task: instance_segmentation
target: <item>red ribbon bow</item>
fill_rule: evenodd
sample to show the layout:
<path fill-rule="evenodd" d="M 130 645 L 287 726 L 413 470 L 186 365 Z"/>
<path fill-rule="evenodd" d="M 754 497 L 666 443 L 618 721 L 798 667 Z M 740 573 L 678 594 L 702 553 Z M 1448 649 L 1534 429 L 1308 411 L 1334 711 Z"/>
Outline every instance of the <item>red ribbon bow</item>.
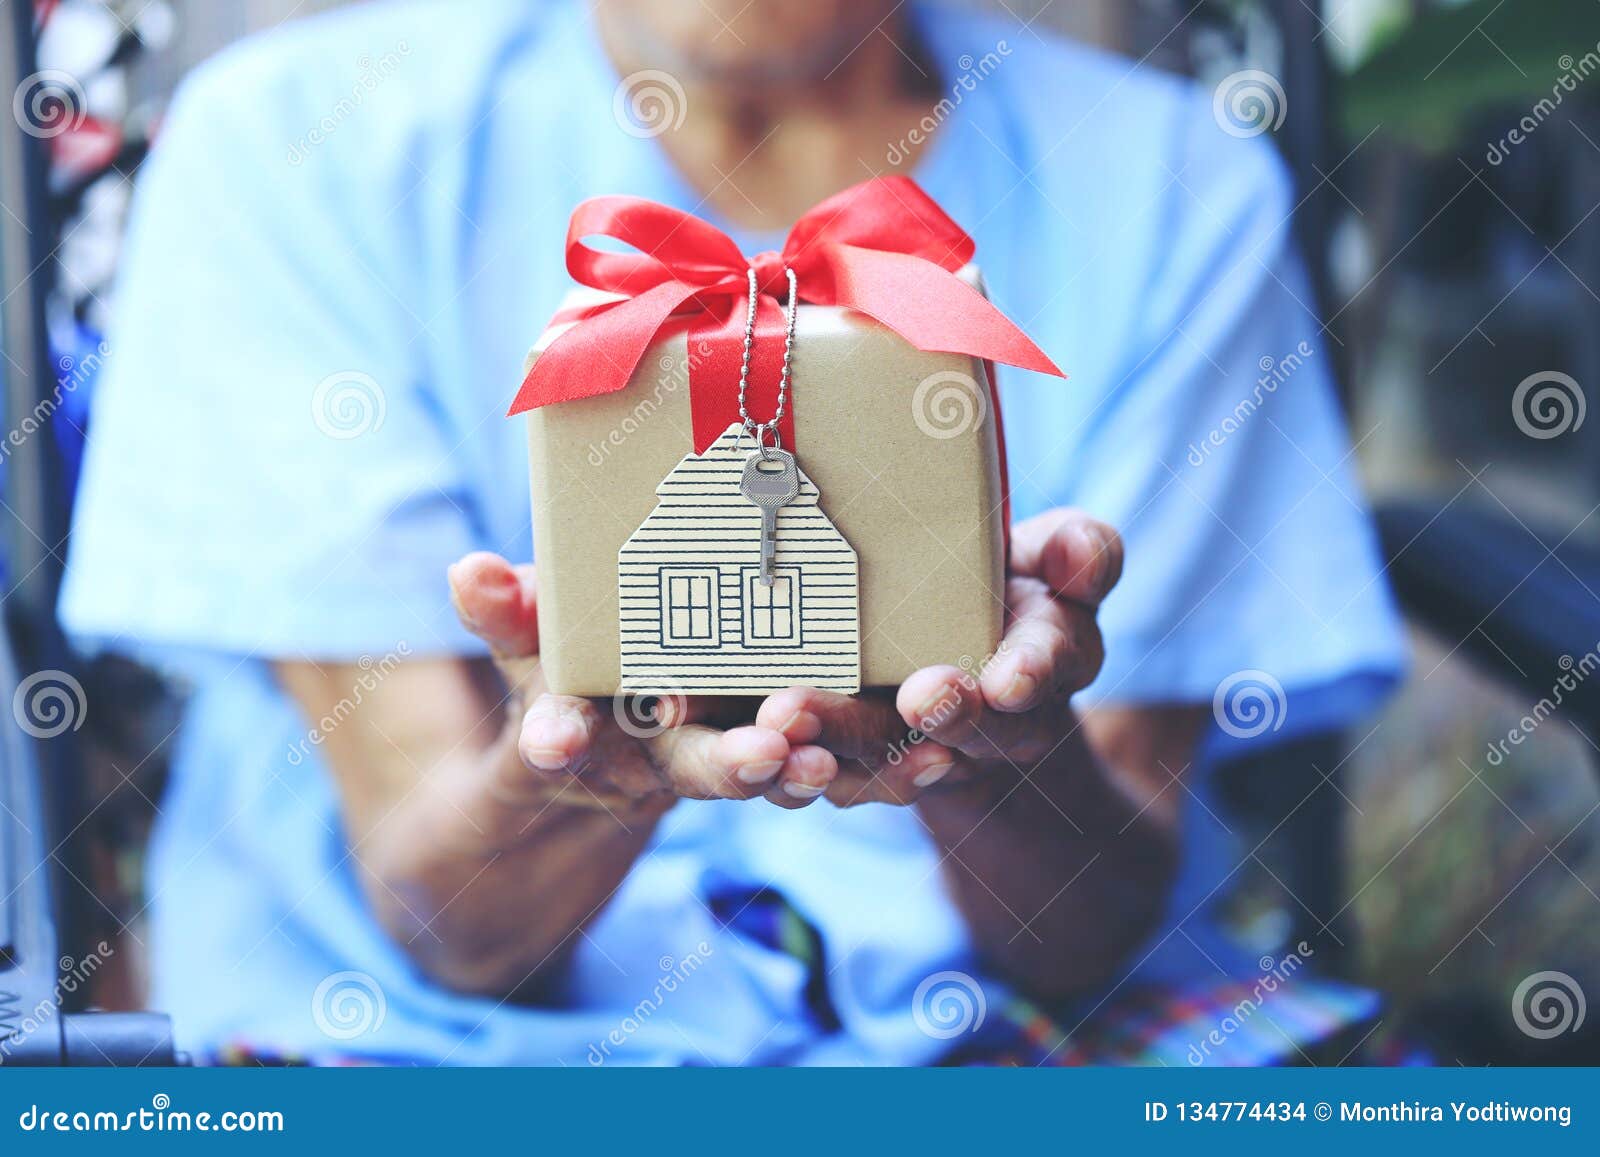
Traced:
<path fill-rule="evenodd" d="M 747 409 L 757 422 L 773 414 L 782 353 L 783 319 L 779 301 L 788 294 L 785 266 L 794 270 L 801 302 L 848 307 L 868 315 L 923 351 L 959 353 L 1064 377 L 1047 356 L 987 300 L 954 275 L 974 254 L 973 240 L 910 179 L 898 176 L 868 180 L 821 202 L 797 220 L 780 253 L 768 251 L 747 260 L 730 238 L 703 220 L 655 202 L 624 196 L 602 196 L 582 202 L 572 214 L 566 245 L 567 268 L 576 281 L 622 298 L 566 313 L 556 319 L 579 321 L 542 353 L 522 384 L 509 414 L 624 389 L 649 346 L 668 325 L 687 325 L 691 342 L 690 392 L 696 454 L 702 452 L 739 418 L 737 393 L 748 292 L 748 269 L 755 269 L 759 294 Z M 585 237 L 608 235 L 641 251 L 633 254 L 590 249 Z M 784 444 L 793 448 L 792 406 L 783 423 Z"/>

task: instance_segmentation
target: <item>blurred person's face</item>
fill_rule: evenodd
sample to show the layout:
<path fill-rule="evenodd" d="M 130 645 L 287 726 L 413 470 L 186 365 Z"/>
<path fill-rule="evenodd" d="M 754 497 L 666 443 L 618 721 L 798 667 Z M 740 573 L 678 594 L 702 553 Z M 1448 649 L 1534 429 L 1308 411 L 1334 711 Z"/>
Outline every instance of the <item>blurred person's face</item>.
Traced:
<path fill-rule="evenodd" d="M 832 72 L 900 8 L 894 0 L 602 0 L 599 13 L 611 36 L 625 43 L 629 51 L 679 75 L 681 79 L 710 84 L 754 85 L 820 79 Z"/>

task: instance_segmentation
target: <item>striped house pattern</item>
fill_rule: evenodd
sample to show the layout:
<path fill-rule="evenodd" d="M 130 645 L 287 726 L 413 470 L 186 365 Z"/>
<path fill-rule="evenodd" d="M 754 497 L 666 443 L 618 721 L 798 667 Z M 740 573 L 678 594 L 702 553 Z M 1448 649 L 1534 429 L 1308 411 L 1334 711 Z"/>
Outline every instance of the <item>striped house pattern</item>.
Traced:
<path fill-rule="evenodd" d="M 760 583 L 761 512 L 739 490 L 745 462 L 753 451 L 748 441 L 739 446 L 739 426 L 735 423 L 702 455 L 687 455 L 657 488 L 658 505 L 618 552 L 622 690 L 630 692 L 761 695 L 799 684 L 851 693 L 860 689 L 858 560 L 855 552 L 821 511 L 818 489 L 801 470 L 799 497 L 778 512 L 773 585 Z"/>

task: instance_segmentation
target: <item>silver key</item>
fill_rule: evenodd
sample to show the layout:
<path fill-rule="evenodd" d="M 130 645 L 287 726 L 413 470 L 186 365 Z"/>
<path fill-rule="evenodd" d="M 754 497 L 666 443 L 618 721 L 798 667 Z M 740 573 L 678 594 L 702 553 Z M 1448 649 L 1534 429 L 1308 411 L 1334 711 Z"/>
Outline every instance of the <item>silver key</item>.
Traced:
<path fill-rule="evenodd" d="M 770 449 L 752 454 L 745 465 L 740 488 L 742 495 L 761 510 L 762 518 L 760 550 L 761 581 L 764 586 L 772 586 L 777 512 L 797 497 L 800 489 L 798 471 L 793 455 L 781 450 Z"/>

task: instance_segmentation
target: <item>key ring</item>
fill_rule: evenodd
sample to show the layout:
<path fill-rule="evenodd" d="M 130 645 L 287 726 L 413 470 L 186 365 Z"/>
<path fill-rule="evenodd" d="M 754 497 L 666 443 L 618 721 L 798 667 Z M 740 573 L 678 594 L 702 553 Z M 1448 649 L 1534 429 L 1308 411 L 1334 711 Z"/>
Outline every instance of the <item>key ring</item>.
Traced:
<path fill-rule="evenodd" d="M 735 451 L 742 452 L 742 444 L 747 435 L 753 436 L 757 450 L 764 461 L 772 461 L 782 449 L 781 431 L 776 420 L 759 423 L 747 419 L 736 436 Z M 772 441 L 770 447 L 766 443 L 766 438 L 770 433 Z"/>

